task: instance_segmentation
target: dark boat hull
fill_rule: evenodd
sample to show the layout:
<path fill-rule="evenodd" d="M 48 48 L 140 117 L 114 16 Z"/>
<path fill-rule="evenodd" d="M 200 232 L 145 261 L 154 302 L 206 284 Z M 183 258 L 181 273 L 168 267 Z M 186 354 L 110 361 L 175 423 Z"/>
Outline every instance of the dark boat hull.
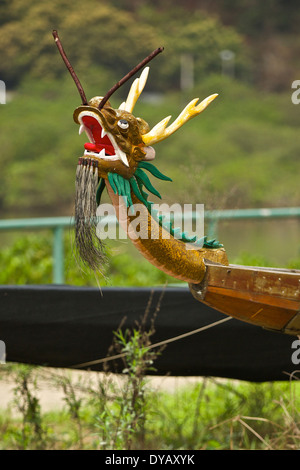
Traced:
<path fill-rule="evenodd" d="M 266 328 L 275 331 L 287 334 L 300 335 L 300 270 L 294 270 L 233 265 L 226 266 L 206 261 L 207 271 L 204 280 L 199 284 L 189 286 L 194 297 L 205 304 L 239 320 Z"/>

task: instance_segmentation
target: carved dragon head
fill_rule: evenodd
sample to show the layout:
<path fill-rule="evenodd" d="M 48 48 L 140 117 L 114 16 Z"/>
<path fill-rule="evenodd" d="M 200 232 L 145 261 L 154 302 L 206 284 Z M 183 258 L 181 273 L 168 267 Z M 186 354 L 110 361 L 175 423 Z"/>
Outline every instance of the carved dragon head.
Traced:
<path fill-rule="evenodd" d="M 164 119 L 151 129 L 146 121 L 132 114 L 135 105 L 145 86 L 150 68 L 146 66 L 140 77 L 133 82 L 126 101 L 122 103 L 118 109 L 113 109 L 108 100 L 100 110 L 99 108 L 104 97 L 94 97 L 88 103 L 77 108 L 74 113 L 74 121 L 80 125 L 79 134 L 85 131 L 89 140 L 84 146 L 85 150 L 83 157 L 97 161 L 99 177 L 107 178 L 108 173 L 116 173 L 129 180 L 134 175 L 141 161 L 152 161 L 155 157 L 155 151 L 152 145 L 170 136 L 186 122 L 199 114 L 216 98 L 217 94 L 210 96 L 197 105 L 198 99 L 192 100 L 172 124 L 168 126 L 171 116 Z"/>
<path fill-rule="evenodd" d="M 126 198 L 127 206 L 132 205 L 131 192 L 149 209 L 152 203 L 148 202 L 144 187 L 150 192 L 160 197 L 159 193 L 153 186 L 144 170 L 148 171 L 154 176 L 161 179 L 172 181 L 168 177 L 162 174 L 151 162 L 155 157 L 155 152 L 152 145 L 165 139 L 174 133 L 185 123 L 202 112 L 219 95 L 215 94 L 208 97 L 198 104 L 198 98 L 191 101 L 178 116 L 173 123 L 169 125 L 170 115 L 151 128 L 146 121 L 133 115 L 134 107 L 144 88 L 148 77 L 149 67 L 144 68 L 141 76 L 134 81 L 130 89 L 127 99 L 116 110 L 112 107 L 108 99 L 114 91 L 144 66 L 163 49 L 159 48 L 146 58 L 110 90 L 105 97 L 97 96 L 88 101 L 77 77 L 63 50 L 56 31 L 52 33 L 62 57 L 76 84 L 82 100 L 82 105 L 75 109 L 73 117 L 75 121 L 79 126 L 79 134 L 85 132 L 89 140 L 84 145 L 84 155 L 79 159 L 76 176 L 75 221 L 76 246 L 78 246 L 81 259 L 85 260 L 86 264 L 94 270 L 98 269 L 98 260 L 102 258 L 103 247 L 96 234 L 96 210 L 107 179 L 115 193 Z M 192 241 L 182 235 L 184 241 Z M 215 247 L 214 241 L 207 246 Z"/>

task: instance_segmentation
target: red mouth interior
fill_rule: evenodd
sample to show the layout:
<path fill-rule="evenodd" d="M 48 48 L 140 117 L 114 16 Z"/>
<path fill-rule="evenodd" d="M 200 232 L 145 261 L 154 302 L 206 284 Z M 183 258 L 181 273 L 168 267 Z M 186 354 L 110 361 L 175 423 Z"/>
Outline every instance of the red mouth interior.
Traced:
<path fill-rule="evenodd" d="M 86 150 L 98 153 L 104 148 L 107 155 L 115 155 L 115 151 L 113 146 L 110 140 L 106 134 L 102 139 L 101 135 L 102 131 L 102 127 L 96 119 L 91 116 L 83 116 L 82 119 L 83 124 L 90 130 L 93 136 L 95 143 L 88 142 L 83 145 Z"/>

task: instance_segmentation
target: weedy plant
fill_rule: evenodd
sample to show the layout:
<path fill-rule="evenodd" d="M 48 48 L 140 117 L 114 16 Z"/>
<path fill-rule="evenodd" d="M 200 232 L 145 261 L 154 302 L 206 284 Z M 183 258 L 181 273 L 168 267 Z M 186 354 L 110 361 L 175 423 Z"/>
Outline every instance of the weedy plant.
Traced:
<path fill-rule="evenodd" d="M 67 411 L 71 419 L 75 426 L 74 431 L 74 439 L 77 444 L 77 448 L 81 449 L 84 447 L 83 442 L 83 435 L 82 410 L 84 402 L 84 387 L 80 376 L 76 382 L 69 371 L 62 371 L 61 373 L 51 372 L 50 376 L 50 380 L 56 388 L 61 389 L 64 395 L 63 399 L 65 402 L 67 407 Z"/>
<path fill-rule="evenodd" d="M 123 379 L 118 384 L 109 375 L 105 384 L 102 380 L 100 387 L 100 396 L 95 398 L 100 401 L 101 412 L 96 418 L 99 435 L 99 447 L 103 449 L 130 450 L 133 444 L 143 447 L 145 440 L 145 427 L 147 410 L 149 406 L 148 393 L 148 384 L 146 376 L 149 372 L 155 371 L 154 363 L 162 349 L 151 349 L 151 336 L 155 333 L 154 321 L 160 307 L 160 300 L 157 306 L 151 321 L 150 329 L 146 329 L 146 322 L 149 315 L 152 299 L 150 298 L 146 311 L 140 322 L 132 330 L 119 328 L 114 334 L 114 342 L 110 351 L 110 356 L 114 353 L 119 362 L 114 362 L 113 366 L 115 370 L 122 371 Z M 104 363 L 104 369 L 107 374 L 110 369 L 109 362 Z"/>
<path fill-rule="evenodd" d="M 15 430 L 13 435 L 17 448 L 22 449 L 33 449 L 40 450 L 45 448 L 47 444 L 46 430 L 43 425 L 40 402 L 37 393 L 38 388 L 37 381 L 37 373 L 38 367 L 22 364 L 20 365 L 12 365 L 10 371 L 14 378 L 15 386 L 13 390 L 14 394 L 14 405 L 21 415 L 21 427 Z"/>

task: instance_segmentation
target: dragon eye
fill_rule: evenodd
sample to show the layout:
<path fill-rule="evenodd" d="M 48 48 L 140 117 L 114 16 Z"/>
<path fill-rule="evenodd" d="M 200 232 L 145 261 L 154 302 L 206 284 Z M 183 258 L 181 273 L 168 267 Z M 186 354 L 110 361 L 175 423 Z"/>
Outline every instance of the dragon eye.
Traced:
<path fill-rule="evenodd" d="M 119 120 L 117 124 L 118 124 L 118 125 L 121 129 L 125 129 L 124 130 L 129 128 L 129 124 L 127 120 L 123 119 Z"/>

